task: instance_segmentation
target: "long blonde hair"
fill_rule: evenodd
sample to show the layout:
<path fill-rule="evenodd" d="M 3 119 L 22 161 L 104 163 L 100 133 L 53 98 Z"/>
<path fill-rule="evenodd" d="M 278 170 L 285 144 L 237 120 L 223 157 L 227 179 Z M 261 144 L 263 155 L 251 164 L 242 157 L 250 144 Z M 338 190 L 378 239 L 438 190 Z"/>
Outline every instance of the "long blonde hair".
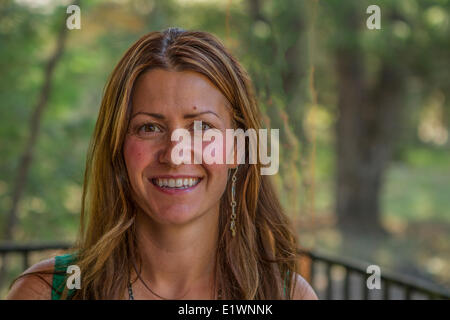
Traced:
<path fill-rule="evenodd" d="M 73 299 L 120 299 L 126 290 L 133 259 L 139 259 L 135 234 L 135 218 L 137 207 L 133 201 L 122 150 L 130 118 L 131 107 L 130 98 L 136 79 L 144 72 L 154 68 L 177 71 L 187 70 L 197 72 L 207 77 L 222 93 L 231 104 L 234 123 L 244 130 L 251 128 L 258 130 L 261 126 L 261 118 L 250 77 L 241 65 L 226 49 L 216 37 L 206 32 L 170 28 L 164 31 L 148 33 L 131 46 L 116 66 L 107 83 L 87 158 L 82 201 L 80 233 L 74 250 L 77 254 L 77 263 L 82 273 L 82 287 L 74 293 Z M 289 220 L 283 212 L 269 177 L 260 175 L 260 164 L 242 164 L 238 170 L 236 187 L 237 203 L 236 236 L 232 237 L 229 230 L 231 189 L 229 184 L 221 200 L 219 224 L 219 238 L 216 259 L 216 281 L 224 299 L 284 299 L 283 288 L 290 294 L 294 284 L 288 271 L 297 272 L 296 239 Z"/>

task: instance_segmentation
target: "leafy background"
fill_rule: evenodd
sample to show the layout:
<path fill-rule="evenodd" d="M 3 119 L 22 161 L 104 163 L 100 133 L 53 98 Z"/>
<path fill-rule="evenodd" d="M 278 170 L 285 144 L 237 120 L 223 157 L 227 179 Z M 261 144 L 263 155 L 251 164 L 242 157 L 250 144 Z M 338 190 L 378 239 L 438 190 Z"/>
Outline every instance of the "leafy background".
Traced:
<path fill-rule="evenodd" d="M 57 241 L 74 242 L 78 226 L 82 185 L 87 147 L 93 131 L 104 86 L 111 71 L 127 48 L 145 33 L 173 26 L 208 31 L 218 36 L 251 74 L 267 127 L 280 128 L 281 142 L 280 173 L 274 178 L 286 212 L 294 222 L 302 246 L 334 254 L 373 262 L 393 271 L 429 281 L 443 287 L 450 287 L 450 145 L 448 134 L 450 123 L 449 84 L 450 0 L 325 1 L 206 0 L 135 0 L 83 0 L 81 4 L 81 30 L 68 31 L 66 46 L 52 76 L 52 88 L 43 114 L 23 194 L 18 207 L 18 220 L 11 238 L 3 237 L 5 241 L 35 243 Z M 21 159 L 30 135 L 30 119 L 42 89 L 45 67 L 53 52 L 70 2 L 46 0 L 4 0 L 0 5 L 0 230 L 6 230 Z M 393 135 L 381 141 L 381 145 L 390 146 L 391 154 L 382 175 L 379 194 L 374 196 L 380 208 L 377 214 L 380 228 L 368 233 L 355 232 L 365 219 L 362 213 L 354 212 L 353 228 L 342 227 L 340 223 L 344 218 L 337 212 L 338 143 L 349 144 L 354 138 L 337 134 L 337 121 L 346 117 L 339 100 L 349 87 L 343 80 L 349 69 L 339 70 L 335 63 L 352 56 L 361 58 L 358 71 L 363 71 L 368 87 L 374 86 L 383 67 L 400 75 L 402 90 L 396 104 L 374 123 L 382 127 L 398 107 L 401 111 L 392 126 Z M 378 4 L 382 11 L 382 30 L 367 30 L 365 9 L 371 4 Z M 8 272 L 9 281 L 22 271 L 17 257 Z M 374 102 L 389 95 L 387 87 L 371 96 Z M 0 296 L 6 293 L 5 283 Z M 43 258 L 36 254 L 33 261 Z M 368 161 L 367 171 L 372 170 Z"/>

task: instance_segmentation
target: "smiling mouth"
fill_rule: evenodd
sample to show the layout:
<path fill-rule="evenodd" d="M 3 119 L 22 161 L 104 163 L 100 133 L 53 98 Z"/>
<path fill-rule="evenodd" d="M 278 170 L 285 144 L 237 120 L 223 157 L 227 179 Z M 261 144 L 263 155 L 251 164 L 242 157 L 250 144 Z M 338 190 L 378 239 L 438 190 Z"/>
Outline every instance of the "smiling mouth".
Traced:
<path fill-rule="evenodd" d="M 188 177 L 186 178 L 155 178 L 151 179 L 151 182 L 156 186 L 164 189 L 173 190 L 178 190 L 187 189 L 196 186 L 202 179 L 203 178 L 195 177 Z"/>

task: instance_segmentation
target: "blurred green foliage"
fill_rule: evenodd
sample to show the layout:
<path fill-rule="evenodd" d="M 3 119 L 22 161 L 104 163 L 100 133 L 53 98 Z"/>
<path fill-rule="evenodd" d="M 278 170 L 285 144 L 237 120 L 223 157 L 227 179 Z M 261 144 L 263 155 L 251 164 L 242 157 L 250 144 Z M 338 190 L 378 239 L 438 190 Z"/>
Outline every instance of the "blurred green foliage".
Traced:
<path fill-rule="evenodd" d="M 387 61 L 407 73 L 407 93 L 403 100 L 405 104 L 404 121 L 399 129 L 400 137 L 396 142 L 393 165 L 389 169 L 381 199 L 385 224 L 394 226 L 391 231 L 404 237 L 413 236 L 404 231 L 408 223 L 433 222 L 447 226 L 441 231 L 447 245 L 440 245 L 438 253 L 447 262 L 441 267 L 431 271 L 450 283 L 450 247 L 450 145 L 448 134 L 450 127 L 450 0 L 323 1 L 305 0 L 260 1 L 128 0 L 114 1 L 84 0 L 81 5 L 81 30 L 72 30 L 62 59 L 56 69 L 50 100 L 44 114 L 24 197 L 20 204 L 20 221 L 15 236 L 16 241 L 74 240 L 78 226 L 81 192 L 87 146 L 93 130 L 104 86 L 111 71 L 127 48 L 145 33 L 173 26 L 209 31 L 217 35 L 242 63 L 252 76 L 267 126 L 280 129 L 282 147 L 280 175 L 274 178 L 287 212 L 300 225 L 310 221 L 308 195 L 312 128 L 316 128 L 317 137 L 315 207 L 316 217 L 333 218 L 335 142 L 334 126 L 337 115 L 337 87 L 333 53 L 340 46 L 353 46 L 363 51 L 369 83 L 377 76 L 381 64 Z M 0 3 L 0 210 L 0 229 L 5 223 L 5 212 L 9 211 L 18 162 L 29 130 L 28 121 L 42 85 L 44 65 L 52 51 L 66 7 L 58 1 L 5 0 Z M 382 10 L 382 30 L 350 29 L 342 22 L 346 19 L 354 19 L 363 27 L 367 17 L 365 10 L 369 4 L 378 4 Z M 315 88 L 318 94 L 316 122 L 311 119 L 312 93 L 309 84 L 310 67 L 315 66 Z"/>

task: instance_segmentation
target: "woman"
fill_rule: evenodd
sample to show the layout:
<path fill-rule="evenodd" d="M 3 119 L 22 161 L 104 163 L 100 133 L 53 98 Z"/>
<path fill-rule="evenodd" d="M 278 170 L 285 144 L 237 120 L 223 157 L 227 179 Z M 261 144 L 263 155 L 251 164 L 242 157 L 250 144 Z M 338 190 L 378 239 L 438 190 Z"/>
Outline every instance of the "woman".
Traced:
<path fill-rule="evenodd" d="M 174 161 L 173 150 L 177 144 L 171 137 L 174 130 L 182 128 L 192 133 L 198 129 L 205 132 L 212 129 L 225 133 L 226 128 L 260 129 L 260 117 L 251 82 L 246 72 L 216 38 L 209 33 L 170 28 L 162 32 L 152 32 L 139 39 L 126 53 L 114 70 L 106 87 L 87 160 L 82 205 L 80 234 L 73 253 L 43 261 L 31 267 L 14 283 L 8 297 L 12 299 L 307 299 L 317 299 L 315 292 L 297 272 L 296 240 L 268 177 L 260 174 L 261 165 L 234 161 L 230 163 L 181 163 Z M 81 273 L 81 287 L 69 289 L 66 285 L 66 267 L 77 264 Z M 246 160 L 249 151 L 246 146 Z"/>

